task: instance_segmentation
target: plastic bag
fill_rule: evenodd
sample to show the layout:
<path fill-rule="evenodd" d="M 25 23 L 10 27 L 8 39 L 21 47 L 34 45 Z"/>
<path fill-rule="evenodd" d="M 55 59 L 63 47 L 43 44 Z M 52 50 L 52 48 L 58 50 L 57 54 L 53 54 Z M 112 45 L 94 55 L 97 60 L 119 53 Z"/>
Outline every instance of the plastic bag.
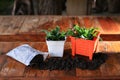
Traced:
<path fill-rule="evenodd" d="M 26 44 L 19 46 L 12 50 L 7 53 L 6 55 L 13 58 L 14 59 L 26 65 L 27 67 L 30 63 L 30 62 L 35 56 L 39 54 L 43 55 L 43 59 L 45 60 L 47 58 L 48 54 L 47 52 L 41 52 L 33 48 L 27 44 Z"/>

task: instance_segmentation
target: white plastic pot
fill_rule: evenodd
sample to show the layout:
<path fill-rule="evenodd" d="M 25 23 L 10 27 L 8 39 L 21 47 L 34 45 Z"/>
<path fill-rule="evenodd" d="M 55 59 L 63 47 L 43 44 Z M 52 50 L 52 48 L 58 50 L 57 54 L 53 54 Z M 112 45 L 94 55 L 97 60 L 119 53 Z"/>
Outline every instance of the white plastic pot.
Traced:
<path fill-rule="evenodd" d="M 50 57 L 63 57 L 64 49 L 64 45 L 65 41 L 45 41 L 47 42 L 48 50 Z"/>

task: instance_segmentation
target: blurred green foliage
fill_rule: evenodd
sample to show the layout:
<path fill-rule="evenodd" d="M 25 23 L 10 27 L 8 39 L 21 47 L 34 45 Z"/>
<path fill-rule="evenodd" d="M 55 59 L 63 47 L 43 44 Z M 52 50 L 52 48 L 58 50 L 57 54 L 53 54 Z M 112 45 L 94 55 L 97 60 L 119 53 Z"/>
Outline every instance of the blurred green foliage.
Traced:
<path fill-rule="evenodd" d="M 11 15 L 12 8 L 13 6 L 14 0 L 0 0 L 0 15 Z"/>

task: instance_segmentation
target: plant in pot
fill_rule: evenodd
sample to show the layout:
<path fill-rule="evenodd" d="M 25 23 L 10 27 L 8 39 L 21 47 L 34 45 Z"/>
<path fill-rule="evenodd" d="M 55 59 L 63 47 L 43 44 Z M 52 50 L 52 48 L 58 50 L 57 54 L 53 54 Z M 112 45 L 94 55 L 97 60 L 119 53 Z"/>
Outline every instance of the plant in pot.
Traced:
<path fill-rule="evenodd" d="M 83 55 L 84 56 L 88 56 L 91 61 L 92 59 L 93 54 L 96 49 L 99 39 L 100 33 L 97 29 L 97 28 L 92 27 L 90 28 L 81 27 L 77 25 L 74 25 L 73 28 L 69 29 L 68 28 L 67 35 L 70 36 L 72 48 L 72 55 L 75 56 L 75 54 Z"/>
<path fill-rule="evenodd" d="M 57 25 L 55 29 L 47 30 L 41 30 L 46 33 L 46 41 L 48 49 L 49 55 L 52 57 L 63 57 L 64 49 L 64 45 L 66 38 L 66 32 L 64 31 L 60 31 L 60 27 L 58 26 Z"/>

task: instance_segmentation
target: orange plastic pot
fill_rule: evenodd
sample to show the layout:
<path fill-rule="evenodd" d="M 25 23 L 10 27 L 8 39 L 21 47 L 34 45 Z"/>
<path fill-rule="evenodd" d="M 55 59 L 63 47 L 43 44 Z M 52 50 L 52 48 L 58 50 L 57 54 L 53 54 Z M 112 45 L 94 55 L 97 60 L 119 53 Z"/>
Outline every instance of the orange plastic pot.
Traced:
<path fill-rule="evenodd" d="M 101 35 L 99 33 L 96 39 L 96 37 L 92 40 L 87 40 L 80 38 L 70 37 L 71 39 L 72 51 L 72 55 L 75 56 L 75 54 L 81 55 L 89 57 L 90 60 L 92 60 L 93 54 L 95 51 L 96 50 L 99 39 L 98 37 Z"/>

